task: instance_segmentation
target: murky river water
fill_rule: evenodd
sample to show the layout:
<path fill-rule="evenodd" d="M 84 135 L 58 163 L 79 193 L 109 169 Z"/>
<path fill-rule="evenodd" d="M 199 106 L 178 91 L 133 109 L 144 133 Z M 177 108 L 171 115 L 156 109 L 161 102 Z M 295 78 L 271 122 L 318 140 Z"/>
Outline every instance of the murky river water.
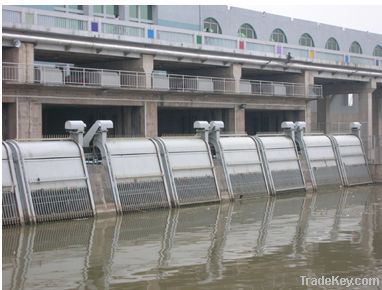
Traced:
<path fill-rule="evenodd" d="M 342 277 L 382 277 L 382 185 L 358 187 L 344 190 L 333 189 L 311 194 L 290 194 L 282 197 L 268 198 L 169 210 L 161 210 L 115 217 L 82 220 L 3 229 L 2 271 L 3 289 L 303 289 L 300 276 L 338 275 Z M 375 287 L 353 287 L 349 289 L 382 289 Z"/>

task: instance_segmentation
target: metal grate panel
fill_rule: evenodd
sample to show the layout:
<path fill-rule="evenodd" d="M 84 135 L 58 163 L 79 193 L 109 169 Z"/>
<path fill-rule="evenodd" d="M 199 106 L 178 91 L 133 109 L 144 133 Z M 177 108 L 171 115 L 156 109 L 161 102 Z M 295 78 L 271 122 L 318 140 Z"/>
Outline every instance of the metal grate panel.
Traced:
<path fill-rule="evenodd" d="M 11 225 L 20 223 L 20 219 L 17 206 L 15 192 L 3 188 L 2 195 L 2 222 L 3 226 Z"/>
<path fill-rule="evenodd" d="M 345 166 L 345 169 L 349 183 L 351 184 L 366 183 L 372 182 L 369 173 L 367 166 L 368 165 L 362 164 L 358 165 Z"/>
<path fill-rule="evenodd" d="M 236 198 L 248 198 L 262 196 L 266 196 L 268 195 L 263 174 L 261 173 L 251 173 L 249 174 L 230 174 L 230 179 L 235 199 Z"/>
<path fill-rule="evenodd" d="M 338 167 L 336 166 L 333 166 L 329 167 L 323 167 L 319 168 L 313 167 L 313 173 L 315 176 L 316 181 L 317 185 L 336 185 L 341 184 L 341 179 L 338 171 Z"/>
<path fill-rule="evenodd" d="M 164 183 L 162 179 L 156 180 L 143 180 L 137 181 L 133 180 L 129 182 L 121 182 L 117 183 L 118 191 L 123 212 L 130 211 L 134 211 L 146 209 L 160 208 L 169 206 L 165 189 Z"/>
<path fill-rule="evenodd" d="M 212 176 L 203 176 L 205 177 L 175 178 L 175 184 L 178 197 L 179 201 L 179 204 L 186 204 L 197 203 L 218 201 L 219 197 L 214 177 Z"/>
<path fill-rule="evenodd" d="M 75 188 L 71 188 L 51 189 L 47 190 L 43 189 L 35 190 L 31 192 L 32 202 L 36 217 L 37 222 L 69 219 L 78 218 L 83 218 L 93 216 L 93 212 L 88 190 L 86 187 L 81 188 L 77 187 Z"/>
<path fill-rule="evenodd" d="M 272 173 L 273 181 L 277 192 L 278 191 L 282 191 L 294 189 L 300 189 L 298 188 L 304 189 L 304 184 L 300 170 L 283 170 L 281 171 L 273 171 Z"/>

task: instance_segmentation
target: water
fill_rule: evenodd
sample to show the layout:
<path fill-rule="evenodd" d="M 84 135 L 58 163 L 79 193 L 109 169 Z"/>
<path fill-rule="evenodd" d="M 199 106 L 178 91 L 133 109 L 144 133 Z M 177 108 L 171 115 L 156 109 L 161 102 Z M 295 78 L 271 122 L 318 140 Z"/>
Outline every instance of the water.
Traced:
<path fill-rule="evenodd" d="M 301 276 L 339 275 L 343 277 L 382 277 L 382 184 L 341 190 L 335 189 L 306 194 L 289 194 L 283 197 L 258 199 L 177 209 L 153 211 L 114 217 L 82 220 L 3 229 L 3 258 L 2 271 L 3 289 L 206 289 L 308 289 L 301 285 Z M 350 289 L 382 289 L 378 287 L 348 288 Z"/>

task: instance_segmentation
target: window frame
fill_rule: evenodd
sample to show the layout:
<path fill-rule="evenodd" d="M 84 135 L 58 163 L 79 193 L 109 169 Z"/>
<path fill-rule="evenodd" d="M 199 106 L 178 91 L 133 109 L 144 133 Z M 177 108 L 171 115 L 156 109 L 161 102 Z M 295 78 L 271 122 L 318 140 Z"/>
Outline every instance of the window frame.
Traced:
<path fill-rule="evenodd" d="M 380 45 L 376 45 L 373 50 L 373 56 L 380 57 L 382 57 L 382 46 Z"/>
<path fill-rule="evenodd" d="M 119 9 L 120 9 L 119 5 L 94 5 L 93 8 L 93 15 L 98 17 L 113 18 L 119 18 L 120 16 Z M 107 11 L 107 7 L 105 6 L 113 6 L 113 14 L 108 14 Z M 95 6 L 102 6 L 102 12 L 95 12 L 94 9 Z M 118 13 L 116 13 L 116 8 L 117 10 Z"/>
<path fill-rule="evenodd" d="M 340 47 L 337 40 L 333 37 L 331 37 L 326 41 L 325 48 L 326 49 L 336 51 L 340 51 Z M 330 40 L 332 44 L 333 43 L 335 43 L 336 47 L 336 49 L 330 48 L 329 45 L 330 43 L 329 42 Z M 334 39 L 334 42 L 333 41 Z"/>
<path fill-rule="evenodd" d="M 303 33 L 300 37 L 299 41 L 299 45 L 307 47 L 315 47 L 314 41 L 311 35 L 307 33 Z M 301 42 L 305 41 L 305 44 Z M 310 46 L 308 42 L 312 42 L 310 44 Z"/>
<path fill-rule="evenodd" d="M 251 25 L 247 23 L 243 23 L 239 28 L 238 33 L 239 37 L 241 37 L 251 39 L 257 39 L 257 37 L 256 33 L 254 29 Z M 242 30 L 245 30 L 246 32 L 251 31 L 252 35 L 252 37 L 250 37 L 245 33 L 242 32 Z"/>
<path fill-rule="evenodd" d="M 278 43 L 288 43 L 286 34 L 285 34 L 283 30 L 279 28 L 277 28 L 273 30 L 270 36 L 270 41 Z M 279 41 L 274 39 L 274 37 L 275 35 L 282 36 L 284 41 Z"/>
<path fill-rule="evenodd" d="M 203 20 L 203 31 L 205 32 L 217 34 L 222 34 L 222 30 L 220 25 L 218 21 L 215 19 L 211 17 L 208 17 Z M 211 25 L 216 25 L 217 30 L 216 32 L 207 30 L 211 28 Z M 209 24 L 209 27 L 206 28 L 206 24 Z"/>
<path fill-rule="evenodd" d="M 136 22 L 151 23 L 155 22 L 153 20 L 154 16 L 153 15 L 154 13 L 153 9 L 154 5 L 133 5 L 129 5 L 128 17 L 129 15 L 129 20 Z M 142 13 L 141 8 L 144 6 L 146 6 L 148 9 L 148 15 L 152 14 L 151 15 L 151 19 L 148 19 L 142 18 Z M 131 16 L 131 8 L 133 8 L 134 6 L 137 17 Z"/>
<path fill-rule="evenodd" d="M 360 44 L 358 43 L 360 42 L 354 41 L 353 41 L 350 46 L 349 48 L 349 52 L 355 54 L 363 54 L 362 48 Z M 356 48 L 355 50 L 353 49 Z"/>
<path fill-rule="evenodd" d="M 55 11 L 59 11 L 67 13 L 84 14 L 84 5 L 55 5 L 54 9 Z M 70 8 L 70 6 L 79 6 L 83 9 L 78 9 Z M 62 6 L 64 7 L 61 7 Z"/>

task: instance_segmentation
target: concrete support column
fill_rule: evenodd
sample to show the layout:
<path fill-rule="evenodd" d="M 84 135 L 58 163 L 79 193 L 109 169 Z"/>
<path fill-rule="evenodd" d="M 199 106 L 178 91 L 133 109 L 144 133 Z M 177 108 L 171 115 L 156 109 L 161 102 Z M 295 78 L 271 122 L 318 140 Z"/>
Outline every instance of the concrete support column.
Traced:
<path fill-rule="evenodd" d="M 17 108 L 16 109 L 17 119 L 16 124 L 17 122 L 17 131 L 16 138 L 21 139 L 38 138 L 42 138 L 42 104 L 28 100 L 17 100 L 16 104 Z"/>
<path fill-rule="evenodd" d="M 310 98 L 312 87 L 314 84 L 314 77 L 311 71 L 305 71 L 300 74 L 290 74 L 281 76 L 277 78 L 277 81 L 294 83 L 305 86 L 303 93 L 305 98 L 306 98 L 305 111 L 302 121 L 303 119 L 306 123 L 306 132 L 311 132 L 312 128 L 312 110 L 313 102 L 318 102 L 315 100 Z M 300 88 L 302 87 L 297 87 L 296 90 Z M 301 95 L 302 91 L 299 90 Z M 316 121 L 313 122 L 316 123 Z"/>
<path fill-rule="evenodd" d="M 318 131 L 322 131 L 328 135 L 331 131 L 332 127 L 331 122 L 331 113 L 330 111 L 332 99 L 333 99 L 334 95 L 323 95 L 325 96 L 321 99 L 317 100 L 317 127 Z"/>
<path fill-rule="evenodd" d="M 230 79 L 234 79 L 234 83 L 233 84 L 229 83 L 226 83 L 226 90 L 231 91 L 238 93 L 240 92 L 240 82 L 242 74 L 242 65 L 240 64 L 232 64 L 231 66 L 223 68 L 208 70 L 205 71 L 206 75 L 210 75 L 216 77 L 226 78 Z"/>
<path fill-rule="evenodd" d="M 375 150 L 375 162 L 376 164 L 380 164 L 382 167 L 382 88 L 378 88 L 380 89 L 375 90 L 373 94 L 372 95 L 372 107 L 373 113 L 372 111 L 373 135 L 373 146 Z"/>
<path fill-rule="evenodd" d="M 376 84 L 375 80 L 371 80 L 371 81 L 364 85 L 359 92 L 358 97 L 359 95 L 359 102 L 358 121 L 362 123 L 361 136 L 363 140 L 365 149 L 367 150 L 367 153 L 370 160 L 374 160 L 375 156 L 372 140 L 373 136 L 373 93 L 376 89 Z"/>
<path fill-rule="evenodd" d="M 144 130 L 143 135 L 146 137 L 154 137 L 158 136 L 158 112 L 157 103 L 155 102 L 145 102 L 145 104 L 143 110 L 143 114 L 144 118 L 142 118 L 144 123 L 144 127 L 143 125 Z"/>
<path fill-rule="evenodd" d="M 145 79 L 146 88 L 151 88 L 151 77 L 154 67 L 154 57 L 153 55 L 149 55 L 143 54 L 140 59 L 132 60 L 126 62 L 127 67 L 126 69 L 134 71 L 144 72 L 146 76 Z"/>
<path fill-rule="evenodd" d="M 13 139 L 17 138 L 17 104 L 15 103 L 3 103 L 2 114 L 3 114 L 2 118 L 3 126 L 3 140 L 9 139 Z"/>
<path fill-rule="evenodd" d="M 14 68 L 10 69 L 7 73 L 18 74 L 18 81 L 23 82 L 34 83 L 34 70 L 33 66 L 34 60 L 34 44 L 30 43 L 21 43 L 20 47 L 16 48 L 17 47 L 7 48 L 3 49 L 3 62 L 7 62 L 12 63 L 19 64 L 18 69 Z"/>
<path fill-rule="evenodd" d="M 240 93 L 240 82 L 242 74 L 242 65 L 240 64 L 232 64 L 230 68 L 231 73 L 231 77 L 234 79 L 235 83 L 235 92 Z"/>
<path fill-rule="evenodd" d="M 234 109 L 229 109 L 228 112 L 228 124 L 226 124 L 226 127 L 225 131 L 232 133 L 245 133 L 245 108 L 240 108 L 240 105 L 235 105 Z"/>

